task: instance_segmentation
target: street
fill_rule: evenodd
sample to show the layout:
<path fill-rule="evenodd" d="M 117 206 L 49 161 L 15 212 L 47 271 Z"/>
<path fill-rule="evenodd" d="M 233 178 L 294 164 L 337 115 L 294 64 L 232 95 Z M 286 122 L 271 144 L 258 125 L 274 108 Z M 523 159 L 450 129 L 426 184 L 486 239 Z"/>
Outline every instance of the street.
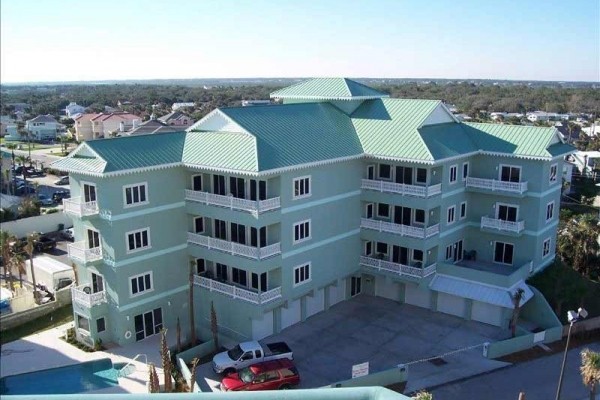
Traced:
<path fill-rule="evenodd" d="M 451 384 L 445 385 L 431 391 L 435 400 L 493 399 L 498 400 L 517 400 L 520 392 L 525 392 L 526 400 L 546 400 L 555 399 L 563 354 L 562 352 L 553 355 L 514 365 L 488 374 Z M 600 351 L 600 343 L 593 343 L 588 345 L 576 348 L 569 351 L 563 382 L 563 386 L 561 394 L 561 400 L 581 400 L 589 398 L 589 389 L 583 385 L 579 369 L 581 362 L 580 351 L 588 347 L 594 351 Z"/>

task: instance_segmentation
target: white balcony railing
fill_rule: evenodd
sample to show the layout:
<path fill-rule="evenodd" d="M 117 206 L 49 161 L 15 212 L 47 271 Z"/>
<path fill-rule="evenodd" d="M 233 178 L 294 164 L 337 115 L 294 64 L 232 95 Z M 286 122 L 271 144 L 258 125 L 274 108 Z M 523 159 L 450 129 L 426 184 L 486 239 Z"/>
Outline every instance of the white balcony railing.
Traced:
<path fill-rule="evenodd" d="M 230 196 L 219 195 L 201 191 L 185 190 L 185 196 L 186 200 L 194 201 L 217 206 L 238 210 L 250 212 L 256 214 L 262 213 L 280 208 L 280 197 L 254 201 L 254 200 L 243 199 Z"/>
<path fill-rule="evenodd" d="M 524 230 L 525 222 L 523 221 L 507 221 L 499 219 L 488 217 L 483 216 L 481 219 L 481 228 L 496 229 L 496 230 L 505 231 L 516 233 L 519 233 Z"/>
<path fill-rule="evenodd" d="M 82 285 L 80 286 L 71 288 L 72 296 L 72 300 L 88 308 L 107 302 L 107 297 L 105 291 L 95 292 L 97 293 L 91 293 L 91 287 L 87 285 Z"/>
<path fill-rule="evenodd" d="M 415 267 L 369 257 L 365 256 L 360 256 L 360 264 L 374 269 L 387 271 L 395 273 L 399 275 L 404 275 L 419 278 L 423 278 L 433 274 L 436 270 L 436 264 L 434 263 L 424 268 Z"/>
<path fill-rule="evenodd" d="M 264 304 L 281 297 L 281 286 L 262 293 L 255 292 L 232 285 L 202 276 L 196 275 L 194 277 L 194 284 L 205 288 L 214 291 L 228 295 L 236 299 L 240 299 L 255 304 Z"/>
<path fill-rule="evenodd" d="M 387 232 L 403 236 L 425 239 L 435 235 L 439 233 L 439 224 L 434 225 L 426 228 L 405 225 L 365 218 L 361 218 L 361 227 L 363 228 L 375 230 L 382 232 Z"/>
<path fill-rule="evenodd" d="M 364 189 L 380 191 L 381 192 L 397 193 L 403 195 L 420 197 L 425 198 L 433 196 L 441 193 L 441 184 L 439 184 L 428 186 L 422 186 L 403 184 L 378 180 L 363 179 L 361 187 Z"/>
<path fill-rule="evenodd" d="M 80 196 L 75 198 L 67 199 L 63 199 L 63 211 L 67 213 L 78 217 L 95 215 L 99 213 L 97 201 L 84 202 Z"/>
<path fill-rule="evenodd" d="M 99 260 L 103 258 L 102 251 L 101 247 L 88 248 L 86 241 L 81 241 L 70 244 L 67 245 L 68 253 L 69 257 L 77 260 L 81 262 L 86 263 L 95 261 Z"/>
<path fill-rule="evenodd" d="M 494 191 L 500 191 L 517 193 L 521 194 L 527 191 L 528 187 L 528 182 L 512 182 L 481 178 L 467 177 L 466 186 L 480 189 L 484 189 Z"/>
<path fill-rule="evenodd" d="M 188 231 L 188 242 L 212 249 L 219 250 L 234 255 L 238 255 L 258 260 L 267 258 L 281 253 L 281 248 L 280 243 L 271 244 L 271 245 L 263 247 L 254 247 L 241 244 L 194 233 Z"/>

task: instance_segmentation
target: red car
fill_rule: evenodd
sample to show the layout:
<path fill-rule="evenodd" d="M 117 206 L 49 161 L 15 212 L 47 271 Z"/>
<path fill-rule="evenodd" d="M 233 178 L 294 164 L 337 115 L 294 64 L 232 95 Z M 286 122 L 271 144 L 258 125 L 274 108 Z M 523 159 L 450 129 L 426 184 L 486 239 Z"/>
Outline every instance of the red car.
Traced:
<path fill-rule="evenodd" d="M 252 365 L 230 374 L 223 378 L 221 385 L 221 390 L 226 391 L 250 391 L 265 390 L 288 389 L 299 384 L 300 378 L 297 370 L 292 361 L 285 359 L 269 361 Z"/>

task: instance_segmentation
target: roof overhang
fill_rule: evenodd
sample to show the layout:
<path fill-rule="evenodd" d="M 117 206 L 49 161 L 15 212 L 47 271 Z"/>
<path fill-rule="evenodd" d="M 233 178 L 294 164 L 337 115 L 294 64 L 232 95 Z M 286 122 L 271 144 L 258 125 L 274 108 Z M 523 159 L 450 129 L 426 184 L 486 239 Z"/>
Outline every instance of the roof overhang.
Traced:
<path fill-rule="evenodd" d="M 390 95 L 383 95 L 361 96 L 320 96 L 298 95 L 284 95 L 270 94 L 270 98 L 277 99 L 296 99 L 309 100 L 332 101 L 340 101 L 365 100 L 369 100 L 383 98 L 388 98 Z"/>

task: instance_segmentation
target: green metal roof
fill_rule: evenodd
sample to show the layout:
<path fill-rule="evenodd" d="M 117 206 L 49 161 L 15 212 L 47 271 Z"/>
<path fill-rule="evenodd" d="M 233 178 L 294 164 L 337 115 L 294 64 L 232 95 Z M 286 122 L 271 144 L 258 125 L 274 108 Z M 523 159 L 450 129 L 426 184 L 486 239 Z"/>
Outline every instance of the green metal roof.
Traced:
<path fill-rule="evenodd" d="M 365 153 L 370 155 L 418 160 L 432 161 L 435 159 L 417 130 L 429 115 L 441 102 L 433 100 L 385 99 L 367 100 L 351 115 L 352 121 L 363 147 Z"/>
<path fill-rule="evenodd" d="M 183 162 L 187 164 L 194 164 L 208 167 L 234 170 L 258 172 L 258 165 L 255 138 L 249 134 L 225 132 L 189 132 L 186 137 L 183 153 Z"/>
<path fill-rule="evenodd" d="M 427 125 L 417 130 L 433 158 L 437 160 L 457 156 L 474 152 L 478 149 L 465 131 L 463 124 L 457 123 L 441 123 L 443 124 Z"/>
<path fill-rule="evenodd" d="M 103 173 L 106 163 L 103 159 L 88 157 L 83 157 L 75 155 L 73 156 L 65 157 L 52 163 L 51 167 L 63 171 L 84 171 L 92 173 Z"/>
<path fill-rule="evenodd" d="M 279 90 L 270 94 L 271 98 L 281 98 L 310 99 L 321 100 L 328 99 L 332 100 L 349 99 L 358 97 L 362 99 L 388 97 L 388 95 L 352 80 L 345 78 L 315 78 Z"/>

